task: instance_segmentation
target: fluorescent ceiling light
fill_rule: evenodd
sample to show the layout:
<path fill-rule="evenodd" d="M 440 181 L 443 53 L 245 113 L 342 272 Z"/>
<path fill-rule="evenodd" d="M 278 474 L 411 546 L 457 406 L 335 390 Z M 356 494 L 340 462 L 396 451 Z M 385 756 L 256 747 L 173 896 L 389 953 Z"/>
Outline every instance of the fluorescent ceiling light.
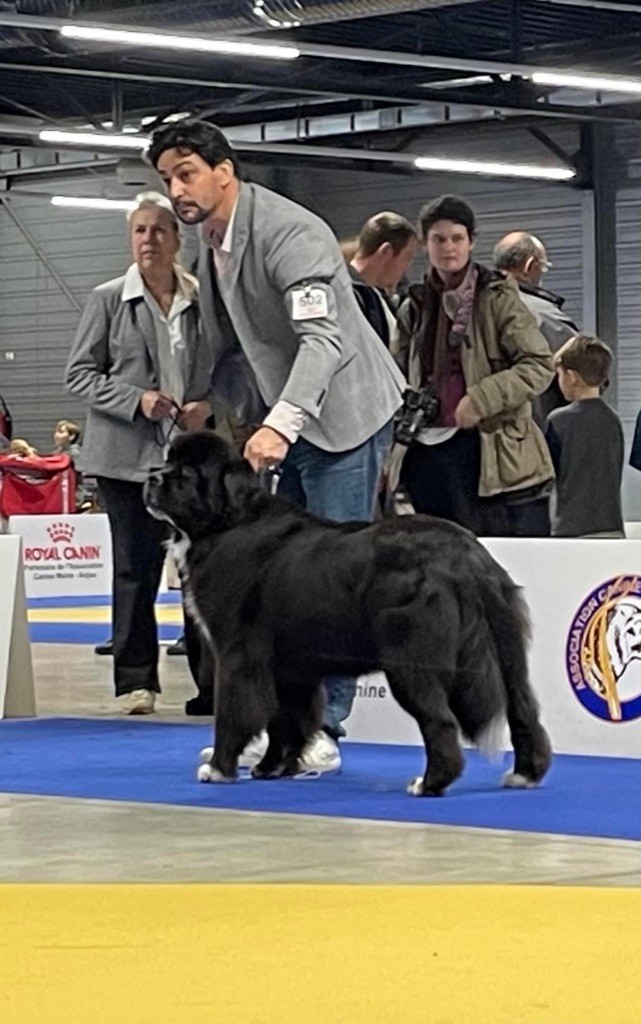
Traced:
<path fill-rule="evenodd" d="M 96 42 L 101 42 L 159 48 L 164 48 L 226 55 L 288 60 L 297 59 L 301 52 L 295 47 L 291 46 L 259 43 L 168 34 L 73 25 L 65 25 L 59 31 L 63 37 Z"/>
<path fill-rule="evenodd" d="M 53 196 L 51 199 L 51 205 L 62 207 L 81 208 L 93 209 L 105 211 L 127 211 L 133 208 L 135 204 L 134 201 L 97 198 L 71 197 L 65 196 Z"/>
<path fill-rule="evenodd" d="M 467 174 L 483 174 L 497 176 L 563 181 L 572 179 L 576 176 L 576 172 L 569 168 L 560 168 L 531 165 L 481 161 L 475 160 L 460 160 L 425 156 L 415 158 L 414 165 L 417 169 L 428 171 L 443 171 Z"/>
<path fill-rule="evenodd" d="M 615 76 L 602 77 L 598 75 L 545 71 L 532 73 L 531 79 L 536 84 L 582 89 L 586 89 L 599 92 L 614 92 L 634 94 L 641 94 L 641 79 L 627 79 Z"/>
<path fill-rule="evenodd" d="M 85 132 L 54 130 L 44 130 L 39 133 L 39 140 L 44 142 L 77 145 L 90 149 L 96 147 L 143 150 L 149 145 L 149 137 L 140 135 L 111 134 L 96 132 Z"/>

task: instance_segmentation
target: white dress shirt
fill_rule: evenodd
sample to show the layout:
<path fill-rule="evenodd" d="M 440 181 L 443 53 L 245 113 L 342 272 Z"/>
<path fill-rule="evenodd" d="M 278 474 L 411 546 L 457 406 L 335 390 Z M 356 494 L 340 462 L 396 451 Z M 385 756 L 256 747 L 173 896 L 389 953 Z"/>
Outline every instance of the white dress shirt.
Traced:
<path fill-rule="evenodd" d="M 138 266 L 134 263 L 127 272 L 122 294 L 122 301 L 126 302 L 136 298 L 142 298 L 148 306 L 153 318 L 157 342 L 160 373 L 160 389 L 171 396 L 180 407 L 183 403 L 186 383 L 186 347 L 183 333 L 182 314 L 191 304 L 197 295 L 197 282 L 178 265 L 174 265 L 177 287 L 170 310 L 166 315 L 156 300 L 146 287 Z"/>

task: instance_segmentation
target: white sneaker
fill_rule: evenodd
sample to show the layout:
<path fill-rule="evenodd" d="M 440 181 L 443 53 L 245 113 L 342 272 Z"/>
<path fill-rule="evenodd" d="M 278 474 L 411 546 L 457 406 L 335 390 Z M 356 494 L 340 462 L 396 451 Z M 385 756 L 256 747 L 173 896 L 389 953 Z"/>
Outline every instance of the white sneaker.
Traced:
<path fill-rule="evenodd" d="M 311 739 L 303 751 L 299 760 L 300 772 L 326 773 L 340 770 L 342 762 L 338 745 L 326 732 L 318 731 Z M 267 732 L 263 731 L 248 744 L 239 759 L 238 766 L 244 768 L 252 768 L 263 758 L 268 746 L 268 737 Z M 199 758 L 202 764 L 210 762 L 214 752 L 214 747 L 205 747 L 200 752 Z"/>
<path fill-rule="evenodd" d="M 342 762 L 338 745 L 335 740 L 322 730 L 313 735 L 300 756 L 299 763 L 301 772 L 313 772 L 321 774 L 340 770 Z"/>
<path fill-rule="evenodd" d="M 137 689 L 127 694 L 121 698 L 121 704 L 122 710 L 125 715 L 146 715 L 154 713 L 155 705 L 156 693 L 145 689 Z"/>
<path fill-rule="evenodd" d="M 238 767 L 243 768 L 252 768 L 261 761 L 265 754 L 268 746 L 269 739 L 266 731 L 262 731 L 259 735 L 253 738 L 247 745 L 240 756 L 238 762 Z M 214 754 L 214 747 L 205 747 L 200 752 L 199 758 L 201 763 L 209 763 Z"/>

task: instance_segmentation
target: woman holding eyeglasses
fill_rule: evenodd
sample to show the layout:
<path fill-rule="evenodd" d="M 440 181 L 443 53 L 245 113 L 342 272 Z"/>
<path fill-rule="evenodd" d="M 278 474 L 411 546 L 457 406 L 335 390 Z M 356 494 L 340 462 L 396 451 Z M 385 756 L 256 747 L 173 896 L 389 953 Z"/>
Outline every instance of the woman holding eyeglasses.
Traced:
<path fill-rule="evenodd" d="M 201 429 L 212 412 L 209 398 L 212 358 L 199 330 L 197 282 L 177 261 L 180 242 L 178 223 L 169 201 L 158 193 L 142 193 L 127 216 L 133 261 L 125 275 L 94 288 L 85 306 L 66 367 L 66 387 L 87 402 L 89 407 L 78 469 L 97 478 L 100 494 L 110 520 L 113 554 L 113 647 L 115 690 L 126 714 L 150 714 L 160 689 L 158 678 L 158 641 L 154 607 L 162 572 L 166 527 L 149 516 L 143 501 L 143 486 L 150 470 L 162 464 L 168 444 L 180 430 Z"/>

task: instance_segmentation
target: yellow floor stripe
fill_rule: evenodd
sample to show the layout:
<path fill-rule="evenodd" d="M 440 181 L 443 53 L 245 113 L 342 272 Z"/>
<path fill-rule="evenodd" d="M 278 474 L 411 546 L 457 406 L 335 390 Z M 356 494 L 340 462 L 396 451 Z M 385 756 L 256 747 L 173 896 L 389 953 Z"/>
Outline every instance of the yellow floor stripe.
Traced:
<path fill-rule="evenodd" d="M 238 886 L 17 885 L 0 887 L 0 1018 L 8 1024 L 299 1024 L 639 1024 L 641 1016 L 641 890 L 518 887 Z"/>
<path fill-rule="evenodd" d="M 28 610 L 28 621 L 42 623 L 42 622 L 85 623 L 110 623 L 112 615 L 110 606 L 91 606 L 93 607 L 69 608 L 33 608 Z M 159 624 L 172 624 L 179 625 L 183 622 L 181 605 L 158 605 L 156 609 L 156 619 Z"/>

